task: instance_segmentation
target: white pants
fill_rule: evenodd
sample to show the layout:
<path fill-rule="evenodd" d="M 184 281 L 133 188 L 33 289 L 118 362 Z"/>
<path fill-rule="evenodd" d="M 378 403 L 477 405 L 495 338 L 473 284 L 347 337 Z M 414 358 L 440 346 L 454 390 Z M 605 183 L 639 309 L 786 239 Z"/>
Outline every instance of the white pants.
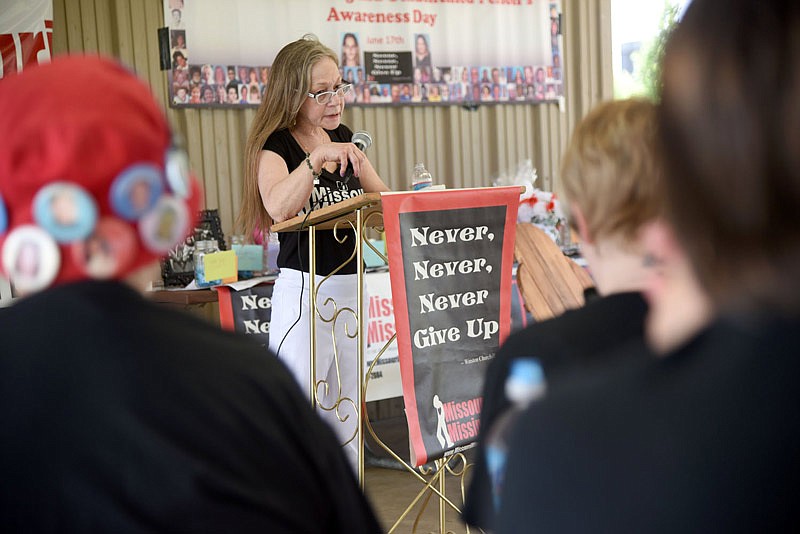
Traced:
<path fill-rule="evenodd" d="M 363 373 L 357 373 L 357 323 L 354 315 L 357 311 L 357 274 L 333 276 L 320 285 L 323 277 L 317 276 L 318 292 L 317 301 L 318 315 L 316 319 L 316 380 L 325 382 L 318 384 L 316 412 L 333 428 L 341 443 L 346 443 L 345 452 L 355 469 L 358 461 L 358 443 L 355 437 L 358 419 L 356 409 L 358 386 Z M 289 368 L 298 382 L 304 394 L 310 394 L 310 334 L 309 275 L 296 270 L 282 268 L 273 288 L 269 346 Z M 361 325 L 367 324 L 364 317 Z M 365 291 L 364 301 L 368 302 Z"/>

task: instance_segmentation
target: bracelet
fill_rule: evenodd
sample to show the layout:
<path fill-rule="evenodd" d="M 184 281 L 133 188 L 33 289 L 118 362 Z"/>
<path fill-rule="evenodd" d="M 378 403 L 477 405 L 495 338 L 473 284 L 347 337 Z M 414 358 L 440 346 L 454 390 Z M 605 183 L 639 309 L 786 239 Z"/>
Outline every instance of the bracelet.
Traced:
<path fill-rule="evenodd" d="M 310 170 L 315 182 L 316 183 L 321 175 L 321 171 L 319 172 L 315 172 L 311 162 L 310 161 L 310 154 L 306 152 L 305 162 Z"/>

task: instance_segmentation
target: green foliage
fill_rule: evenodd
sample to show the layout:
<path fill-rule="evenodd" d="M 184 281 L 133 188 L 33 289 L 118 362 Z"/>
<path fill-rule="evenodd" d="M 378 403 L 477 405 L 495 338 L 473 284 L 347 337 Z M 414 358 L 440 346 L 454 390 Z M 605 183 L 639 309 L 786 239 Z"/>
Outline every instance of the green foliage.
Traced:
<path fill-rule="evenodd" d="M 614 93 L 616 98 L 626 98 L 634 96 L 640 96 L 658 100 L 660 92 L 660 68 L 666 42 L 677 21 L 680 10 L 679 4 L 672 0 L 663 0 L 663 7 L 660 17 L 657 34 L 650 40 L 642 43 L 641 49 L 634 53 L 632 57 L 635 67 L 632 75 L 625 71 L 616 74 L 614 78 Z"/>
<path fill-rule="evenodd" d="M 663 58 L 665 45 L 670 33 L 676 24 L 679 11 L 679 7 L 668 0 L 664 0 L 664 6 L 659 23 L 658 33 L 654 38 L 642 51 L 643 60 L 638 71 L 638 77 L 643 89 L 644 95 L 654 100 L 660 99 L 661 81 L 660 77 L 661 71 L 661 63 Z"/>

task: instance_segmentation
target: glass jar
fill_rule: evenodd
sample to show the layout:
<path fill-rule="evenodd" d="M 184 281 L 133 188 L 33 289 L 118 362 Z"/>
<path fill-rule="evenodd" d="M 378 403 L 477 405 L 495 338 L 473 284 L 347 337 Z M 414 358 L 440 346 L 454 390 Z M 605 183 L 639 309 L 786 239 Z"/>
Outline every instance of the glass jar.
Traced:
<path fill-rule="evenodd" d="M 220 251 L 216 240 L 201 240 L 196 242 L 194 252 L 195 282 L 197 287 L 205 288 L 220 284 L 222 279 L 210 280 L 206 280 L 205 273 L 205 266 L 204 257 L 208 254 Z"/>
<path fill-rule="evenodd" d="M 239 258 L 240 252 L 245 244 L 245 240 L 244 235 L 238 234 L 240 235 L 231 235 L 231 250 L 233 250 L 237 256 L 237 260 Z M 241 280 L 248 279 L 252 278 L 254 274 L 252 270 L 244 270 L 238 269 L 238 279 Z M 243 263 L 239 260 L 239 266 Z"/>

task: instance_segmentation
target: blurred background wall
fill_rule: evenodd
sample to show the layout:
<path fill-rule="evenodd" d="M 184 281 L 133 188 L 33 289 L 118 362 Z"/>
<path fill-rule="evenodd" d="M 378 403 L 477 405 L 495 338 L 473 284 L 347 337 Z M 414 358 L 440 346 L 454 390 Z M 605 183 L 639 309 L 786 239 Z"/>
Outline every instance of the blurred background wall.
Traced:
<path fill-rule="evenodd" d="M 342 121 L 354 130 L 362 129 L 372 133 L 374 143 L 368 152 L 371 162 L 392 189 L 406 189 L 415 162 L 424 162 L 433 175 L 435 183 L 443 183 L 449 188 L 490 186 L 493 177 L 505 172 L 514 172 L 520 160 L 531 159 L 539 175 L 538 188 L 558 191 L 560 158 L 575 124 L 599 101 L 613 97 L 611 43 L 610 0 L 563 0 L 564 103 L 483 105 L 472 111 L 459 106 L 436 106 L 347 108 Z M 155 95 L 164 105 L 173 129 L 185 138 L 193 169 L 205 185 L 206 208 L 219 210 L 224 233 L 230 236 L 240 203 L 244 143 L 256 109 L 172 109 L 167 106 L 167 74 L 159 69 L 157 29 L 165 25 L 162 0 L 54 0 L 54 49 L 56 54 L 86 52 L 114 56 L 129 66 L 150 85 Z"/>

